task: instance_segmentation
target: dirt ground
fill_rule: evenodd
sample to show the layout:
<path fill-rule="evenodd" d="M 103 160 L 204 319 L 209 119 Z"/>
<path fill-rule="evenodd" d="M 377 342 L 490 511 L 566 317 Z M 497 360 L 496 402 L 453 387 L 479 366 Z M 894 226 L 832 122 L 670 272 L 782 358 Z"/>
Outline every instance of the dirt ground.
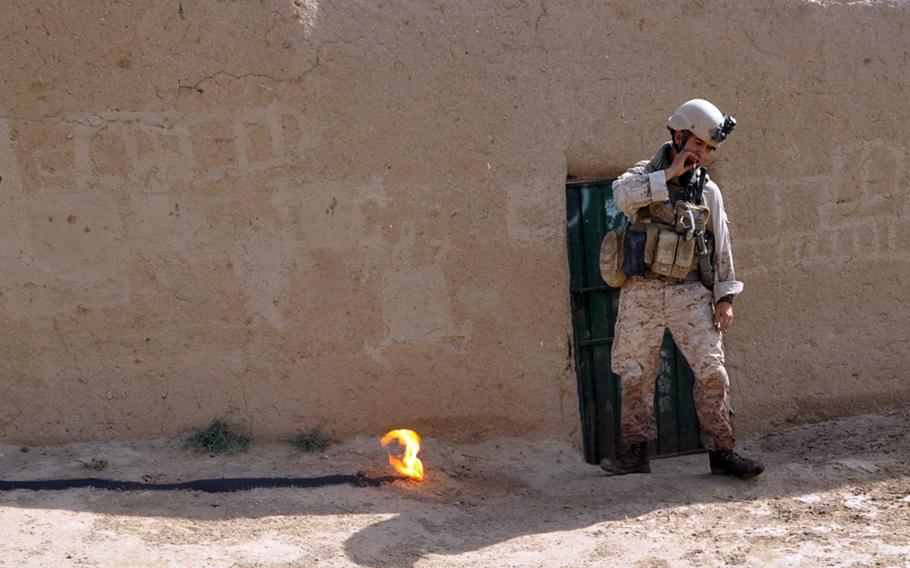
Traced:
<path fill-rule="evenodd" d="M 910 410 L 845 419 L 784 430 L 742 443 L 743 449 L 767 462 L 769 470 L 757 480 L 748 482 L 708 475 L 705 454 L 655 461 L 652 474 L 607 479 L 566 442 L 502 440 L 473 445 L 454 445 L 438 439 L 424 439 L 425 483 L 399 481 L 376 488 L 341 485 L 312 489 L 261 489 L 229 494 L 186 492 L 114 492 L 92 489 L 0 492 L 0 567 L 86 566 L 273 567 L 415 566 L 419 567 L 594 566 L 910 566 Z M 97 457 L 111 464 L 98 477 L 158 482 L 217 477 L 312 476 L 363 471 L 374 478 L 390 473 L 377 439 L 360 438 L 336 444 L 323 454 L 302 454 L 286 444 L 255 444 L 242 455 L 214 457 L 181 449 L 178 442 L 98 443 L 36 448 L 0 445 L 0 480 L 19 480 L 91 476 L 83 464 Z"/>

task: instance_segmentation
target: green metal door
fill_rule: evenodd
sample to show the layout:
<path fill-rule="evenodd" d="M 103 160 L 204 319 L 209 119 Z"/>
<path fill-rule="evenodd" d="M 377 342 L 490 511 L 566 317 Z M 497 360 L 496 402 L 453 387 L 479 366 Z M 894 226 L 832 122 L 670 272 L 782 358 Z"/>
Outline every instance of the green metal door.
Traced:
<path fill-rule="evenodd" d="M 568 246 L 571 302 L 574 333 L 574 348 L 585 458 L 590 463 L 598 463 L 602 458 L 614 456 L 618 447 L 620 432 L 620 393 L 618 377 L 612 373 L 610 355 L 619 300 L 619 289 L 608 287 L 599 274 L 599 251 L 602 238 L 607 231 L 625 222 L 626 218 L 617 208 L 612 198 L 611 179 L 569 181 L 566 186 Z M 661 363 L 655 391 L 655 411 L 658 433 L 655 455 L 672 455 L 696 451 L 700 449 L 699 427 L 694 407 L 692 388 L 694 378 L 690 368 L 667 331 L 661 347 Z"/>

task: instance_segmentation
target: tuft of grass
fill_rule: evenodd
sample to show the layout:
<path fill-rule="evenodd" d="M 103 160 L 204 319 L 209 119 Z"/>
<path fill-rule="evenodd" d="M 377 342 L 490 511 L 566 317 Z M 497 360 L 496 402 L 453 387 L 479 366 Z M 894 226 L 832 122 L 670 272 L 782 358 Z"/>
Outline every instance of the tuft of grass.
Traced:
<path fill-rule="evenodd" d="M 207 426 L 195 432 L 184 440 L 184 446 L 199 451 L 210 453 L 232 453 L 246 450 L 251 440 L 250 436 L 238 431 L 223 418 L 216 418 Z"/>
<path fill-rule="evenodd" d="M 99 457 L 94 457 L 88 462 L 80 460 L 85 468 L 95 471 L 102 471 L 108 468 L 110 464 L 106 459 L 98 458 Z"/>
<path fill-rule="evenodd" d="M 315 427 L 307 432 L 299 434 L 290 440 L 291 444 L 301 452 L 308 453 L 323 451 L 330 445 L 331 441 L 329 437 L 319 427 Z"/>

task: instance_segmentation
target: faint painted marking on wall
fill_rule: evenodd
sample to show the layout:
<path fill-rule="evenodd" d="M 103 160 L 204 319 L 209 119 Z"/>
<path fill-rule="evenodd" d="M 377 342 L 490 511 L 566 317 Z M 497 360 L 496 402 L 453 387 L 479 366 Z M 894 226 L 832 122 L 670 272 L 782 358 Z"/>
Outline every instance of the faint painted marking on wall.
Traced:
<path fill-rule="evenodd" d="M 839 146 L 831 154 L 832 160 L 829 173 L 801 178 L 784 178 L 758 181 L 766 185 L 771 197 L 770 207 L 755 207 L 755 215 L 770 214 L 769 220 L 753 219 L 766 225 L 768 236 L 734 239 L 740 270 L 744 275 L 756 269 L 761 260 L 762 270 L 786 271 L 795 268 L 842 266 L 880 262 L 910 263 L 910 250 L 905 246 L 910 240 L 910 183 L 906 169 L 907 157 L 906 148 L 898 141 L 880 139 Z M 815 199 L 810 206 L 796 206 L 795 194 L 801 198 L 811 196 Z"/>
<path fill-rule="evenodd" d="M 63 193 L 52 188 L 27 193 L 10 134 L 10 126 L 6 120 L 0 120 L 0 168 L 4 177 L 2 192 L 3 236 L 0 257 L 3 261 L 3 300 L 9 316 L 14 318 L 42 314 L 52 314 L 75 305 L 116 304 L 125 301 L 129 294 L 126 268 L 123 263 L 125 250 L 121 245 L 123 230 L 117 204 L 110 194 L 85 190 Z"/>
<path fill-rule="evenodd" d="M 159 187 L 173 181 L 209 181 L 229 176 L 250 174 L 288 165 L 300 159 L 306 151 L 319 143 L 318 129 L 301 112 L 274 104 L 267 107 L 225 112 L 183 114 L 172 112 L 107 112 L 96 114 L 69 116 L 64 123 L 71 125 L 72 131 L 64 137 L 69 143 L 73 157 L 73 187 L 83 188 L 89 185 L 119 186 L 126 181 L 143 180 L 148 186 Z M 50 150 L 42 150 L 31 157 L 36 163 L 35 171 L 42 177 L 47 177 L 48 169 L 40 166 L 42 158 Z"/>
<path fill-rule="evenodd" d="M 175 181 L 207 182 L 225 177 L 261 172 L 295 163 L 309 149 L 319 144 L 321 130 L 299 111 L 274 104 L 266 107 L 226 112 L 197 113 L 117 111 L 72 115 L 57 124 L 23 129 L 25 141 L 18 145 L 26 163 L 26 186 L 32 191 L 42 188 L 83 189 L 90 187 L 121 188 L 125 182 L 139 182 L 148 190 L 164 190 Z"/>
<path fill-rule="evenodd" d="M 46 315 L 72 310 L 76 305 L 100 308 L 130 301 L 130 273 L 138 258 L 185 252 L 189 243 L 204 247 L 203 255 L 231 256 L 231 251 L 214 251 L 209 244 L 196 238 L 211 229 L 211 212 L 178 194 L 193 186 L 210 188 L 223 178 L 262 174 L 298 163 L 320 140 L 320 129 L 297 110 L 275 104 L 230 112 L 190 113 L 117 111 L 71 115 L 54 122 L 31 121 L 12 124 L 0 119 L 0 165 L 5 181 L 2 186 L 4 225 L 0 256 L 4 260 L 3 301 L 16 316 Z M 281 326 L 274 301 L 282 297 L 282 285 L 273 279 L 251 283 L 259 285 L 252 307 L 274 325 Z M 274 249 L 261 236 L 246 232 L 252 250 L 286 250 L 287 235 L 279 235 Z M 211 205 L 234 197 L 217 195 L 203 202 Z M 248 259 L 241 247 L 234 249 L 237 260 Z"/>

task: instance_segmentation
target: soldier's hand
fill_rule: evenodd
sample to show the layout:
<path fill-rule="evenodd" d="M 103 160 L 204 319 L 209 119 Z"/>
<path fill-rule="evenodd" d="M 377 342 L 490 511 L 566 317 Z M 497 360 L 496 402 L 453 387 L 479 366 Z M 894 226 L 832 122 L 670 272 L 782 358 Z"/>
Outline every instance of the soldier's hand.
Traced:
<path fill-rule="evenodd" d="M 725 301 L 716 304 L 714 314 L 714 327 L 721 332 L 726 332 L 732 326 L 733 318 L 733 307 L 731 303 Z"/>
<path fill-rule="evenodd" d="M 697 156 L 694 152 L 686 150 L 688 151 L 679 152 L 673 160 L 670 166 L 665 171 L 666 179 L 669 180 L 677 177 L 688 171 L 692 170 L 698 165 Z"/>

